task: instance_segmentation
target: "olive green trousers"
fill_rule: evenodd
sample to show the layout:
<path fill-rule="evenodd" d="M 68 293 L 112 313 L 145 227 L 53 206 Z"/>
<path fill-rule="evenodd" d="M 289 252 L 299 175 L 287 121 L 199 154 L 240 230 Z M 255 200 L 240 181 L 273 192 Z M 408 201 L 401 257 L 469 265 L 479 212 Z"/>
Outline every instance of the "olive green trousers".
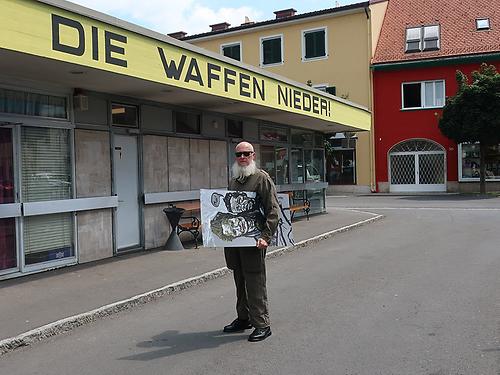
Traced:
<path fill-rule="evenodd" d="M 225 256 L 227 267 L 232 270 L 235 282 L 237 299 L 236 308 L 238 319 L 243 320 L 250 320 L 250 323 L 256 328 L 264 328 L 270 325 L 266 284 L 266 267 L 265 263 L 266 249 L 261 250 L 256 247 L 235 247 L 224 249 Z"/>

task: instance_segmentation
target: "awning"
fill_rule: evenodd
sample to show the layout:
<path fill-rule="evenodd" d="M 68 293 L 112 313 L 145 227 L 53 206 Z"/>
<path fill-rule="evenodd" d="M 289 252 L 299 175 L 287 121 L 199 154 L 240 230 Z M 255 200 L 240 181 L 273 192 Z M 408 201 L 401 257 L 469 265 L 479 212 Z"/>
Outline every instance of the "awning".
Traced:
<path fill-rule="evenodd" d="M 19 77 L 58 85 L 108 93 L 135 98 L 270 121 L 326 132 L 361 131 L 370 129 L 371 119 L 370 113 L 366 108 L 260 69 L 227 58 L 192 45 L 68 2 L 57 0 L 29 1 L 0 0 L 0 74 Z"/>

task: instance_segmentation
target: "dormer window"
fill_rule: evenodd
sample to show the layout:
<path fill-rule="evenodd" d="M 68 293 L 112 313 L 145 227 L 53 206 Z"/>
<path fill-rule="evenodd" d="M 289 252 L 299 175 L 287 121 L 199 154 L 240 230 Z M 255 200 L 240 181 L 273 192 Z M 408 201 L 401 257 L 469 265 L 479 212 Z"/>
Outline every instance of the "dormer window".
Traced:
<path fill-rule="evenodd" d="M 476 29 L 479 30 L 489 30 L 490 28 L 490 22 L 489 18 L 479 18 L 481 19 L 476 19 Z"/>
<path fill-rule="evenodd" d="M 433 25 L 429 26 L 425 26 L 410 28 L 406 28 L 406 48 L 405 52 L 409 53 L 413 52 L 430 51 L 435 50 L 439 50 L 440 46 L 439 37 L 439 25 Z"/>

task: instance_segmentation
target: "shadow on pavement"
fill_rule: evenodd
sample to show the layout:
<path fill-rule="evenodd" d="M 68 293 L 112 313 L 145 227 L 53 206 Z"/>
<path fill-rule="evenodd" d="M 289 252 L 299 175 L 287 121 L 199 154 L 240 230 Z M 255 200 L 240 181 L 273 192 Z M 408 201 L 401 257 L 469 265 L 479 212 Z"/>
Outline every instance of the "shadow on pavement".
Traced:
<path fill-rule="evenodd" d="M 248 334 L 231 334 L 223 333 L 222 330 L 203 332 L 181 333 L 175 330 L 169 330 L 153 337 L 152 340 L 140 342 L 136 346 L 140 348 L 153 349 L 150 351 L 119 358 L 119 360 L 126 360 L 147 361 L 187 352 L 203 349 L 213 348 L 236 341 L 247 340 Z"/>

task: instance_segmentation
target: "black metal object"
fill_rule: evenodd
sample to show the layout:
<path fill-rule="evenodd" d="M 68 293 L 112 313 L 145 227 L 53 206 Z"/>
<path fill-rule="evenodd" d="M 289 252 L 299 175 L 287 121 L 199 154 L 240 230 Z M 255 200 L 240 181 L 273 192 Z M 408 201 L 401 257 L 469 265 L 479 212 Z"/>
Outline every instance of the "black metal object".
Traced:
<path fill-rule="evenodd" d="M 176 207 L 172 205 L 168 207 L 163 209 L 163 210 L 167 217 L 171 226 L 171 231 L 168 239 L 165 246 L 165 250 L 183 250 L 184 248 L 181 242 L 176 229 L 180 219 L 185 210 L 181 208 Z"/>

